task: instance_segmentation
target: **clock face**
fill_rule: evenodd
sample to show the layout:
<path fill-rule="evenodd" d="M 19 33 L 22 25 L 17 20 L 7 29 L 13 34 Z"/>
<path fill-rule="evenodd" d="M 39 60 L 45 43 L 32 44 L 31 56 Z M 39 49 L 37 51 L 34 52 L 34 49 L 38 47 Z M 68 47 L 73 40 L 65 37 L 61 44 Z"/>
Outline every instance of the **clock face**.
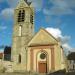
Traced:
<path fill-rule="evenodd" d="M 40 57 L 41 59 L 45 59 L 46 58 L 46 54 L 45 53 L 41 53 Z"/>

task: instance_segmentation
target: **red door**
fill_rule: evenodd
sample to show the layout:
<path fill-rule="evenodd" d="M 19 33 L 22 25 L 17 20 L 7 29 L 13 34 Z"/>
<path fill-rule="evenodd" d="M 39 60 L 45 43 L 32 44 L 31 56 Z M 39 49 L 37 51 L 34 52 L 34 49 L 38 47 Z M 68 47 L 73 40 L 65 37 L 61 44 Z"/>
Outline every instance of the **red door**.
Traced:
<path fill-rule="evenodd" d="M 47 63 L 42 63 L 44 62 L 40 63 L 40 61 L 38 65 L 39 71 L 39 73 L 47 73 Z"/>

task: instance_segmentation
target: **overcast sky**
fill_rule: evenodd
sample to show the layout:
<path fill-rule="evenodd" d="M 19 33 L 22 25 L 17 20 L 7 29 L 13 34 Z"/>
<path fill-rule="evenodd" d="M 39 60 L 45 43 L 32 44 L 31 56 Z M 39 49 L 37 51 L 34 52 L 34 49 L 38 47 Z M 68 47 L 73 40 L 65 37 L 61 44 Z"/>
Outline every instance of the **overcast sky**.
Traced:
<path fill-rule="evenodd" d="M 35 10 L 35 32 L 36 32 L 42 27 L 44 28 L 49 32 L 56 38 L 60 38 L 62 46 L 67 50 L 73 50 L 74 52 L 75 44 L 75 0 L 29 0 L 27 1 L 32 1 L 32 5 L 34 6 Z M 12 42 L 12 31 L 14 20 L 13 16 L 14 12 L 14 9 L 18 3 L 19 0 L 0 0 L 0 46 L 4 45 L 8 45 L 11 46 Z"/>

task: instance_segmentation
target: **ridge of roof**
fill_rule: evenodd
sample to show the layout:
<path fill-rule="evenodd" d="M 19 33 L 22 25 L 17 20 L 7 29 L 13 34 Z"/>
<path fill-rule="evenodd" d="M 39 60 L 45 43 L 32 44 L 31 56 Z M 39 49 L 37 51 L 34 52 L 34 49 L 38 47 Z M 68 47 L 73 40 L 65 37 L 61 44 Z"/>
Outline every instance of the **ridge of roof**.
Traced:
<path fill-rule="evenodd" d="M 42 29 L 43 30 L 49 34 L 51 36 L 58 42 L 58 41 L 53 35 L 43 28 L 39 29 L 41 30 Z"/>
<path fill-rule="evenodd" d="M 50 36 L 57 42 L 59 41 L 53 36 L 51 35 L 53 34 L 51 34 L 46 30 L 44 28 L 40 28 L 40 29 L 34 36 L 30 41 L 28 44 L 29 46 L 31 43 L 33 44 L 34 45 L 36 43 L 32 43 L 33 42 L 32 41 L 37 34 L 41 31 L 45 32 L 46 34 Z M 50 42 L 46 43 L 49 44 L 49 43 Z M 45 43 L 42 44 L 45 45 Z M 52 42 L 52 44 L 53 44 L 53 43 Z M 37 45 L 38 45 L 38 44 L 37 43 Z"/>

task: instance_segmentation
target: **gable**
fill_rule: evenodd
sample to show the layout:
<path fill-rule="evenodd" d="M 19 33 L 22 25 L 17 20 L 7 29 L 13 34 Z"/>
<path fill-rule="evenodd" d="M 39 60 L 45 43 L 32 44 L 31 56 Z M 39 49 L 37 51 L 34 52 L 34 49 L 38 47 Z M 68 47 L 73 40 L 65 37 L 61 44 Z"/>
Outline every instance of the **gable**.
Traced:
<path fill-rule="evenodd" d="M 58 42 L 52 35 L 45 30 L 44 29 L 40 29 L 40 30 L 32 39 L 29 43 L 28 46 L 39 45 L 44 45 L 53 44 L 57 44 Z"/>
<path fill-rule="evenodd" d="M 28 7 L 28 5 L 24 0 L 20 0 L 16 8 L 17 9 L 21 8 Z"/>

